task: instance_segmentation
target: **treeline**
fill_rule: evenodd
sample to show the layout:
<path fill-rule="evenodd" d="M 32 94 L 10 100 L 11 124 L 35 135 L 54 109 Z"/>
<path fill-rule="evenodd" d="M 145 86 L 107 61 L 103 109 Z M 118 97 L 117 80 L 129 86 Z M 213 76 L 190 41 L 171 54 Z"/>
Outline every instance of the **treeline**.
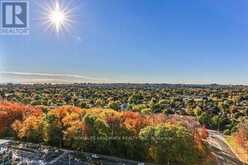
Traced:
<path fill-rule="evenodd" d="M 221 131 L 228 135 L 236 132 L 239 123 L 244 120 L 248 120 L 248 90 L 247 86 L 220 86 L 216 85 L 206 86 L 187 86 L 176 85 L 142 84 L 139 85 L 135 84 L 79 84 L 63 85 L 38 84 L 34 85 L 4 85 L 0 86 L 0 100 L 4 100 L 45 107 L 49 110 L 53 107 L 68 105 L 76 106 L 85 109 L 97 108 L 112 109 L 119 111 L 131 111 L 146 114 L 162 113 L 168 115 L 172 114 L 189 115 L 194 116 L 201 124 L 206 126 L 207 128 Z"/>
<path fill-rule="evenodd" d="M 100 108 L 94 109 L 83 109 L 71 106 L 63 106 L 50 110 L 46 113 L 42 112 L 41 109 L 14 103 L 6 103 L 0 103 L 1 136 L 12 136 L 18 139 L 25 141 L 44 144 L 76 150 L 116 156 L 135 160 L 152 162 L 160 164 L 168 163 L 171 164 L 197 164 L 201 161 L 205 160 L 208 154 L 203 141 L 208 136 L 206 130 L 200 127 L 192 118 L 179 116 L 167 117 L 163 114 L 146 115 L 135 112 L 119 112 L 109 109 L 104 109 Z"/>

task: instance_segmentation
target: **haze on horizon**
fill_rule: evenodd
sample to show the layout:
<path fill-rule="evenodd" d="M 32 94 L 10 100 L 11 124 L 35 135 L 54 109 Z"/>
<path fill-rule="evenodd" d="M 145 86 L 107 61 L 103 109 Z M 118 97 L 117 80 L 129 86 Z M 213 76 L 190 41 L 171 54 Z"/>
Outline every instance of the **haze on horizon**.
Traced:
<path fill-rule="evenodd" d="M 178 0 L 170 1 L 159 0 L 155 1 L 145 0 L 141 2 L 130 0 L 123 1 L 109 0 L 72 0 L 68 1 L 64 0 L 59 1 L 64 4 L 68 4 L 74 9 L 73 26 L 67 31 L 58 36 L 50 31 L 46 31 L 44 26 L 37 19 L 42 15 L 39 6 L 44 6 L 45 1 L 37 0 L 36 2 L 30 1 L 31 34 L 27 36 L 7 36 L 1 35 L 0 40 L 0 83 L 12 82 L 17 83 L 56 83 L 103 82 L 176 83 L 182 83 L 207 84 L 211 83 L 228 84 L 248 84 L 248 79 L 247 75 L 248 71 L 247 59 L 248 45 L 248 1 L 244 0 L 233 1 L 228 0 L 212 1 L 194 0 L 182 1 Z"/>

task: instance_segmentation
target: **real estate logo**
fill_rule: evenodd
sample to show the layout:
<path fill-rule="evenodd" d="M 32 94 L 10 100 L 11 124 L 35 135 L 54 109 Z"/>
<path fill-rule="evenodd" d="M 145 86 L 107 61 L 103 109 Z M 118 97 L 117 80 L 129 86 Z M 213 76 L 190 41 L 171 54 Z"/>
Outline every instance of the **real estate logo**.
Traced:
<path fill-rule="evenodd" d="M 4 0 L 0 1 L 1 20 L 0 29 L 0 34 L 5 35 L 25 35 L 29 34 L 30 29 L 29 28 L 29 2 L 27 1 L 22 1 Z"/>

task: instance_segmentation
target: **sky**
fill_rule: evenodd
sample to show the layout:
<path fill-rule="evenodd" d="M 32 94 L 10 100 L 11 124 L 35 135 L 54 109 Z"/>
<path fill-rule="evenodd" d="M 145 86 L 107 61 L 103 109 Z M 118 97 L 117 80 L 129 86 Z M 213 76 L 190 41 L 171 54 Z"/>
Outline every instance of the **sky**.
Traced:
<path fill-rule="evenodd" d="M 42 15 L 47 14 L 47 6 L 55 1 L 30 0 L 30 34 L 23 36 L 0 35 L 0 82 L 31 83 L 48 82 L 63 83 L 86 82 L 96 82 L 175 83 L 192 83 L 248 84 L 248 8 L 248 0 L 189 0 L 185 1 L 179 0 L 64 0 L 57 0 L 61 5 L 67 6 L 72 10 L 70 27 L 58 33 L 53 29 L 48 29 L 48 25 L 44 24 L 44 20 L 41 20 Z"/>

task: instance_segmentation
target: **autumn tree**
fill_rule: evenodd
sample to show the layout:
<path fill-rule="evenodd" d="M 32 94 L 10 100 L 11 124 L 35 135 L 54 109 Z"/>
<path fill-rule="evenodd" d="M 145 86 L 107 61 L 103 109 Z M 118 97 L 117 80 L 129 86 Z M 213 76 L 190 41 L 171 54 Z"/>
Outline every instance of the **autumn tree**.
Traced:
<path fill-rule="evenodd" d="M 12 135 L 12 130 L 11 125 L 15 120 L 19 120 L 21 121 L 25 118 L 31 115 L 36 116 L 38 116 L 42 114 L 42 110 L 38 108 L 34 108 L 36 107 L 21 104 L 8 102 L 1 102 L 0 105 L 0 136 L 8 136 Z"/>
<path fill-rule="evenodd" d="M 12 128 L 15 132 L 17 137 L 25 141 L 38 143 L 43 142 L 43 117 L 42 115 L 38 116 L 34 116 L 32 115 L 28 117 L 22 122 L 18 120 L 17 120 L 12 124 Z"/>
<path fill-rule="evenodd" d="M 159 164 L 193 164 L 197 162 L 197 155 L 198 157 L 197 151 L 195 147 L 192 135 L 185 127 L 178 125 L 164 124 L 160 124 L 162 125 L 154 126 L 149 126 L 142 129 L 139 135 L 147 149 L 147 154 L 146 152 L 147 158 L 148 160 L 153 161 Z"/>

